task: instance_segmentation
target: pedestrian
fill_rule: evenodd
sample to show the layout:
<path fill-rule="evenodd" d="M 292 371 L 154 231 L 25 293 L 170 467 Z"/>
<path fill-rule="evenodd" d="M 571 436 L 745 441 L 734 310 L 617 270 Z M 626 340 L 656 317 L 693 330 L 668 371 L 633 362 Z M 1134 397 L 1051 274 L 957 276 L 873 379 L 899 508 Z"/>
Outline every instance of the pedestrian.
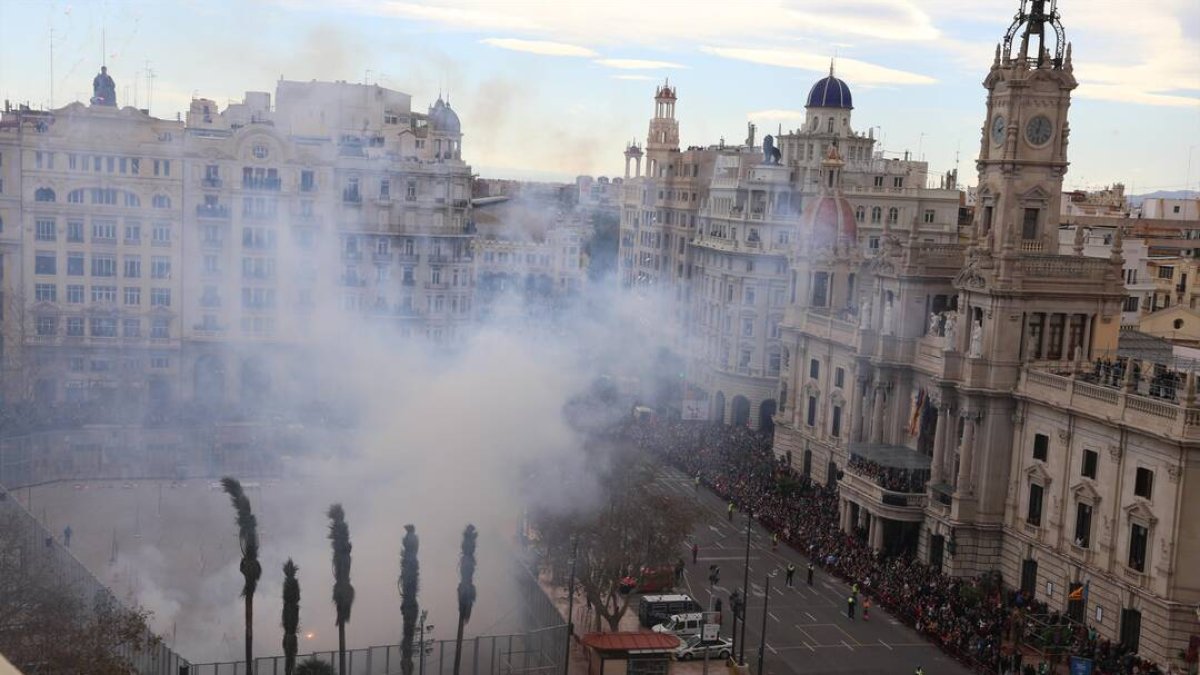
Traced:
<path fill-rule="evenodd" d="M 686 567 L 684 560 L 681 558 L 679 558 L 676 564 L 675 569 L 675 584 L 678 585 L 682 584 L 685 569 Z"/>
<path fill-rule="evenodd" d="M 863 617 L 864 621 L 869 621 L 870 616 L 871 602 L 869 598 L 864 598 L 863 611 Z"/>
<path fill-rule="evenodd" d="M 694 488 L 696 492 L 698 492 L 701 484 L 701 477 L 699 473 L 697 473 L 694 478 Z"/>
<path fill-rule="evenodd" d="M 914 672 L 914 675 L 925 675 L 922 667 L 918 665 Z"/>
<path fill-rule="evenodd" d="M 730 501 L 727 508 L 727 518 L 729 522 L 732 522 L 734 510 L 734 502 Z"/>
<path fill-rule="evenodd" d="M 852 620 L 854 619 L 855 597 L 852 595 L 847 597 L 847 614 L 848 618 Z"/>
<path fill-rule="evenodd" d="M 852 593 L 855 598 L 857 598 L 859 594 L 859 587 L 857 582 L 856 582 L 852 584 Z"/>
<path fill-rule="evenodd" d="M 810 561 L 807 566 L 807 585 L 813 586 L 814 576 L 814 564 Z"/>
<path fill-rule="evenodd" d="M 64 541 L 64 545 L 66 548 L 70 548 L 71 539 L 73 532 L 71 527 L 68 524 L 64 529 L 63 533 Z"/>
<path fill-rule="evenodd" d="M 691 548 L 693 564 L 697 562 L 699 548 L 697 543 L 693 542 Z"/>
<path fill-rule="evenodd" d="M 778 545 L 779 537 L 777 533 L 773 533 L 771 541 L 772 543 L 772 550 L 777 550 Z"/>
<path fill-rule="evenodd" d="M 716 623 L 719 625 L 723 624 L 723 603 L 721 597 L 716 597 L 714 603 L 713 610 L 716 614 Z"/>
<path fill-rule="evenodd" d="M 795 565 L 789 562 L 789 563 L 786 569 L 786 586 L 789 588 L 793 587 L 793 582 L 795 571 Z"/>

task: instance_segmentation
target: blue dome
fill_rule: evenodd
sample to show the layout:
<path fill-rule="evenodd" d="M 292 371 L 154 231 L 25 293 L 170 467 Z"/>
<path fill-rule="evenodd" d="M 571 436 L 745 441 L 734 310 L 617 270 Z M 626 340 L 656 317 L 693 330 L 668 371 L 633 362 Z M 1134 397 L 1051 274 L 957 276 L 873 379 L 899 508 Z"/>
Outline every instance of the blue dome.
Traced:
<path fill-rule="evenodd" d="M 853 109 L 851 92 L 844 81 L 830 75 L 816 82 L 810 91 L 807 102 L 806 107 Z"/>

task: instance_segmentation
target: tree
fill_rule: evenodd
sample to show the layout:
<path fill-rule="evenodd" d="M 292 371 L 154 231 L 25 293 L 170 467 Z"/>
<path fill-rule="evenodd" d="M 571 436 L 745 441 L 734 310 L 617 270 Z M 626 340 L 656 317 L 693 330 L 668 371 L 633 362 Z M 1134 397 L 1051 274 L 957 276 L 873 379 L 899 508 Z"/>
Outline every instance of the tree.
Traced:
<path fill-rule="evenodd" d="M 415 532 L 415 526 L 407 523 L 404 527 L 406 533 L 402 542 L 400 585 L 403 631 L 401 649 L 403 675 L 413 675 L 413 642 L 418 618 L 419 606 L 417 601 L 419 572 L 418 552 L 419 546 L 419 539 Z"/>
<path fill-rule="evenodd" d="M 334 675 L 334 669 L 332 665 L 315 657 L 310 657 L 298 665 L 294 675 Z"/>
<path fill-rule="evenodd" d="M 296 577 L 297 567 L 289 557 L 283 567 L 284 576 L 282 622 L 284 631 L 283 644 L 285 659 L 285 675 L 293 675 L 296 668 L 296 658 L 298 650 L 298 637 L 300 586 Z"/>
<path fill-rule="evenodd" d="M 458 623 L 456 639 L 453 675 L 459 675 L 462 644 L 465 624 L 469 621 L 476 597 L 476 591 L 473 581 L 476 565 L 475 552 L 478 533 L 473 524 L 468 524 L 464 530 L 462 538 L 460 566 L 460 582 L 458 586 Z"/>
<path fill-rule="evenodd" d="M 351 554 L 351 545 L 348 527 L 342 505 L 338 503 L 330 506 L 328 512 L 330 523 L 328 537 L 333 548 L 332 559 L 334 579 L 333 597 L 336 613 L 336 621 L 339 637 L 339 675 L 346 675 L 345 650 L 345 625 L 349 622 L 354 598 L 354 589 L 350 582 Z"/>
<path fill-rule="evenodd" d="M 236 514 L 235 521 L 238 527 L 239 543 L 242 555 L 240 570 L 245 582 L 240 596 L 244 598 L 245 618 L 245 650 L 246 672 L 250 675 L 254 674 L 253 659 L 253 596 L 258 582 L 261 576 L 261 568 L 258 558 L 258 542 L 256 517 L 252 513 L 249 500 L 238 480 L 228 476 L 221 479 L 222 488 L 229 495 Z"/>
<path fill-rule="evenodd" d="M 599 452 L 592 446 L 593 462 L 601 496 L 595 506 L 586 510 L 567 512 L 556 506 L 537 506 L 531 511 L 530 522 L 537 535 L 535 543 L 547 567 L 560 572 L 567 568 L 573 541 L 577 541 L 576 582 L 597 614 L 597 629 L 601 620 L 607 622 L 610 630 L 616 631 L 630 601 L 631 593 L 622 592 L 622 580 L 628 576 L 637 576 L 643 566 L 669 564 L 675 560 L 698 516 L 694 502 L 660 490 L 655 483 L 656 467 L 630 448 Z"/>

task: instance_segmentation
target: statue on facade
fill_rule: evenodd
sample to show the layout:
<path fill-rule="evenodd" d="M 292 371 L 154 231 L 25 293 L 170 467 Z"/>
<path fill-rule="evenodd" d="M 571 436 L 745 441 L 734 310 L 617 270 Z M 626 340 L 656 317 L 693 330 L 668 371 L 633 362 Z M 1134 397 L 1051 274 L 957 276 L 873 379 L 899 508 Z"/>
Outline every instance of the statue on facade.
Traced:
<path fill-rule="evenodd" d="M 886 335 L 894 335 L 894 327 L 893 302 L 885 302 L 883 309 L 883 321 L 882 332 Z"/>
<path fill-rule="evenodd" d="M 90 102 L 94 105 L 101 105 L 105 106 L 116 107 L 115 90 L 115 81 L 108 75 L 106 66 L 102 66 L 100 73 L 93 79 L 93 96 Z"/>
<path fill-rule="evenodd" d="M 874 302 L 874 298 L 871 298 L 863 307 L 860 316 L 859 328 L 863 330 L 868 330 L 871 326 Z"/>
<path fill-rule="evenodd" d="M 982 331 L 983 329 L 981 320 L 976 320 L 972 325 L 970 337 L 969 357 L 973 358 L 978 358 L 982 356 Z"/>
<path fill-rule="evenodd" d="M 958 316 L 956 312 L 950 312 L 945 319 L 943 334 L 944 332 L 945 339 L 944 351 L 954 351 L 956 347 L 957 335 L 957 320 Z"/>
<path fill-rule="evenodd" d="M 928 329 L 928 334 L 932 336 L 941 336 L 943 327 L 944 317 L 943 313 L 931 313 Z"/>
<path fill-rule="evenodd" d="M 763 143 L 762 147 L 763 153 L 763 163 L 776 165 L 780 164 L 781 152 L 774 144 L 774 139 L 772 135 L 768 134 L 763 139 Z"/>

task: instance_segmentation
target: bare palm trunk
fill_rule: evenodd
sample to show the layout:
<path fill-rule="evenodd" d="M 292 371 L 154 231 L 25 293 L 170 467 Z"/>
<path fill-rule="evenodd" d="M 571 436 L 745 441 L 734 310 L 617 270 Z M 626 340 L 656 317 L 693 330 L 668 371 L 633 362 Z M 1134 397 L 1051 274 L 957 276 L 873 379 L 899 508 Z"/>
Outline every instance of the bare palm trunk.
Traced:
<path fill-rule="evenodd" d="M 339 649 L 339 675 L 346 675 L 346 655 L 345 632 L 345 626 L 343 622 L 339 622 L 338 625 Z"/>
<path fill-rule="evenodd" d="M 249 594 L 245 596 L 245 649 L 246 669 L 247 675 L 254 675 L 255 671 L 253 667 L 253 650 L 252 646 L 253 634 L 253 595 Z"/>
<path fill-rule="evenodd" d="M 457 629 L 455 649 L 455 653 L 453 671 L 453 675 L 459 675 L 460 669 L 462 646 L 465 625 L 466 621 L 464 616 L 460 611 Z"/>

